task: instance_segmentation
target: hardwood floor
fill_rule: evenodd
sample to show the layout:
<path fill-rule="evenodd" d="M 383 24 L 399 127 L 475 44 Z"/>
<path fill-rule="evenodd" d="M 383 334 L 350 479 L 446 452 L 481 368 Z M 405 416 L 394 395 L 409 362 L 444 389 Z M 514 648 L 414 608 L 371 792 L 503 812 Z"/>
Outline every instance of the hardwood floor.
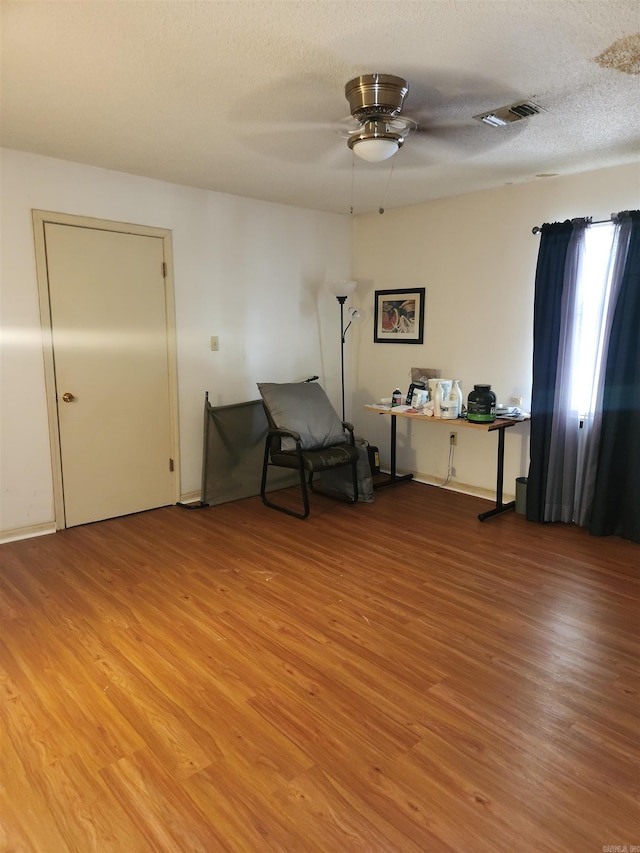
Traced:
<path fill-rule="evenodd" d="M 533 526 L 513 512 L 481 524 L 475 516 L 487 502 L 410 482 L 377 493 L 375 503 L 348 506 L 314 494 L 310 519 L 303 522 L 262 507 L 258 497 L 196 512 L 172 507 L 0 546 L 0 677 L 2 681 L 2 850 L 53 853 L 101 851 L 226 851 L 466 853 L 595 853 L 607 846 L 640 845 L 638 686 L 638 545 L 612 537 L 601 540 L 566 525 Z"/>

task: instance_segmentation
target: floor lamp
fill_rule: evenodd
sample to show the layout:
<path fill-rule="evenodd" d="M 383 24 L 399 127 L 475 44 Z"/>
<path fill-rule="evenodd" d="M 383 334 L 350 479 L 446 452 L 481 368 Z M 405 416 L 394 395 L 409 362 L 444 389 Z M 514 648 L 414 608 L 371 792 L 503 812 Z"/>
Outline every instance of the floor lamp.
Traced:
<path fill-rule="evenodd" d="M 353 294 L 357 286 L 357 281 L 353 280 L 327 281 L 327 287 L 331 293 L 335 296 L 340 305 L 340 322 L 341 344 L 341 391 L 342 413 L 342 420 L 345 421 L 345 388 L 344 365 L 344 356 L 345 334 L 357 312 L 353 312 L 350 320 L 346 327 L 344 325 L 344 305 L 348 297 Z"/>

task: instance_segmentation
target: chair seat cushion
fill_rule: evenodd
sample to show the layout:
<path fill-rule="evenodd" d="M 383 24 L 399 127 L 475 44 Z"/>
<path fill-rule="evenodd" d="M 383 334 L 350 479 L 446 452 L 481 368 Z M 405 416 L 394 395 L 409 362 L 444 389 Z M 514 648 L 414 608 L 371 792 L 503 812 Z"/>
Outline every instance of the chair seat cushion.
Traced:
<path fill-rule="evenodd" d="M 302 383 L 257 383 L 260 394 L 273 423 L 280 428 L 297 432 L 300 436 L 303 449 L 315 450 L 345 441 L 345 433 L 341 421 L 322 387 L 312 382 Z M 295 442 L 291 438 L 282 440 L 282 450 L 289 450 L 295 448 Z"/>
<path fill-rule="evenodd" d="M 340 467 L 358 461 L 358 448 L 345 443 L 344 445 L 334 446 L 313 450 L 304 450 L 302 454 L 305 468 L 309 471 L 315 472 Z M 298 468 L 298 460 L 296 451 L 281 451 L 271 455 L 272 464 L 283 467 Z"/>

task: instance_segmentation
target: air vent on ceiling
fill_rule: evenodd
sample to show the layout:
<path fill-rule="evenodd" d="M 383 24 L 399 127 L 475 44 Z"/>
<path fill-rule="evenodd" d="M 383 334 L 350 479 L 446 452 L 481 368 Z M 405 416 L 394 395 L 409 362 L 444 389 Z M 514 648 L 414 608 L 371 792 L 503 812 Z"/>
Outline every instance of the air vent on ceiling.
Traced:
<path fill-rule="evenodd" d="M 542 107 L 529 100 L 524 100 L 484 113 L 472 117 L 477 120 L 496 127 L 504 126 L 506 125 L 545 111 Z"/>

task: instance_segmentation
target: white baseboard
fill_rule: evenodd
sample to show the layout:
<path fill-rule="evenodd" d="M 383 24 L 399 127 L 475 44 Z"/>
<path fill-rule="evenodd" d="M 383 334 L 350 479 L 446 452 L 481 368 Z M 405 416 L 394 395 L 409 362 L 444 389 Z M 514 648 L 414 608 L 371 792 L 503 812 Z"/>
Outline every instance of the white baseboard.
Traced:
<path fill-rule="evenodd" d="M 443 486 L 441 480 L 422 474 L 415 474 L 413 478 L 415 482 L 441 487 L 452 491 L 470 495 L 491 501 L 495 501 L 495 492 L 479 487 L 453 481 Z M 40 524 L 0 531 L 0 544 L 55 533 L 56 531 L 55 522 Z M 180 502 L 186 504 L 200 502 L 202 494 L 198 491 L 181 495 Z M 505 493 L 502 498 L 505 503 L 515 500 L 515 495 Z"/>
<path fill-rule="evenodd" d="M 0 543 L 4 543 L 46 535 L 56 532 L 55 522 L 49 522 L 1 531 L 0 532 Z"/>
<path fill-rule="evenodd" d="M 55 522 L 49 522 L 0 531 L 0 544 L 55 533 L 56 529 Z M 182 495 L 180 501 L 184 503 L 192 503 L 200 501 L 200 491 Z"/>
<path fill-rule="evenodd" d="M 187 493 L 180 496 L 180 503 L 186 503 L 184 504 L 195 503 L 199 503 L 201 500 L 201 495 L 200 490 L 196 492 Z"/>
<path fill-rule="evenodd" d="M 415 473 L 413 476 L 413 481 L 429 485 L 440 487 L 448 490 L 465 494 L 495 502 L 496 498 L 495 490 L 458 482 L 454 480 L 444 485 L 442 480 L 425 474 Z M 515 495 L 503 491 L 503 503 L 507 503 L 515 500 Z M 398 474 L 407 473 L 398 471 Z"/>

